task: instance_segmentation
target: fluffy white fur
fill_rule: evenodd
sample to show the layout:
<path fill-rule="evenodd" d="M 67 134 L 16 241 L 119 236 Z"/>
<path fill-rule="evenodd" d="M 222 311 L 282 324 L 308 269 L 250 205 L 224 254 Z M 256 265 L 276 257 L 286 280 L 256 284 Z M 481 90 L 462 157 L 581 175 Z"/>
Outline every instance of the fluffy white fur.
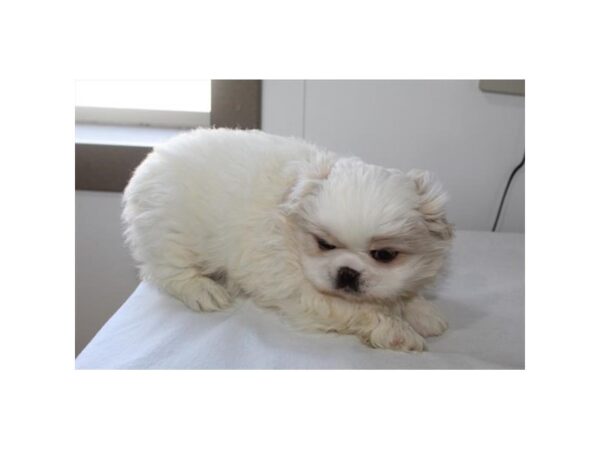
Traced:
<path fill-rule="evenodd" d="M 452 228 L 446 221 L 444 211 L 445 196 L 427 172 L 415 171 L 404 173 L 367 164 L 356 158 L 342 158 L 299 140 L 272 136 L 262 132 L 219 129 L 188 132 L 158 146 L 137 169 L 125 191 L 123 216 L 126 239 L 145 279 L 154 283 L 195 310 L 212 311 L 228 307 L 236 295 L 244 293 L 261 306 L 277 309 L 292 322 L 301 327 L 357 335 L 369 346 L 419 352 L 425 348 L 424 337 L 441 334 L 447 327 L 445 320 L 421 294 L 423 288 L 432 282 L 441 267 L 452 238 Z M 382 249 L 399 253 L 391 262 L 376 261 L 370 252 Z M 355 275 L 351 284 L 339 274 L 342 266 Z M 322 249 L 317 240 L 325 241 L 332 249 Z"/>

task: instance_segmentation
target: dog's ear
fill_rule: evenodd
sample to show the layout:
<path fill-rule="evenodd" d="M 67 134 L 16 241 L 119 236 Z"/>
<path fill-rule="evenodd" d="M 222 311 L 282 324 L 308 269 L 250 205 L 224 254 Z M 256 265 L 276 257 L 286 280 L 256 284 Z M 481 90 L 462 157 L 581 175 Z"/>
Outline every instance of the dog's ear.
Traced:
<path fill-rule="evenodd" d="M 328 177 L 335 162 L 335 157 L 332 153 L 326 152 L 316 152 L 308 161 L 296 162 L 291 165 L 287 168 L 287 173 L 291 180 L 291 187 L 287 193 L 281 207 L 285 214 L 294 214 L 304 198 L 316 192 L 324 180 Z"/>
<path fill-rule="evenodd" d="M 448 223 L 446 219 L 445 208 L 448 196 L 442 189 L 440 183 L 436 181 L 430 172 L 422 170 L 413 169 L 407 173 L 407 176 L 413 180 L 415 184 L 417 193 L 419 196 L 419 211 L 422 215 L 431 234 L 445 240 L 452 238 L 454 233 L 452 225 Z"/>

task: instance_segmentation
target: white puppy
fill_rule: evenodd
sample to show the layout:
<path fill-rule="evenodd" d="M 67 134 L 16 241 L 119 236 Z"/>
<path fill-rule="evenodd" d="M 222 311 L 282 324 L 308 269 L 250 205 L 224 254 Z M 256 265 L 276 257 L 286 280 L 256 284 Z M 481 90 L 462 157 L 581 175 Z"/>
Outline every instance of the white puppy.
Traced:
<path fill-rule="evenodd" d="M 445 195 L 426 172 L 412 171 L 407 173 L 366 164 L 356 158 L 342 158 L 299 140 L 274 136 L 257 131 L 199 129 L 179 136 L 156 148 L 136 170 L 124 194 L 124 218 L 126 239 L 145 279 L 154 283 L 195 310 L 212 311 L 228 307 L 236 295 L 244 293 L 261 306 L 276 308 L 295 324 L 307 328 L 356 335 L 373 347 L 419 352 L 426 346 L 423 337 L 441 334 L 447 327 L 445 320 L 421 294 L 421 290 L 435 278 L 451 243 L 452 227 L 446 222 L 444 210 Z"/>

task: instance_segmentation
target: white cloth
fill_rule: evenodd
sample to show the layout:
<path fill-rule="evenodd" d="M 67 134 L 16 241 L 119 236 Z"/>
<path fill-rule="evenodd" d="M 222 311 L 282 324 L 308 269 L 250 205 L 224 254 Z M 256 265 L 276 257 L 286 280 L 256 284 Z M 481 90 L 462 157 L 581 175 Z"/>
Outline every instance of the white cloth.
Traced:
<path fill-rule="evenodd" d="M 76 369 L 371 369 L 524 369 L 524 234 L 458 232 L 446 277 L 438 286 L 435 302 L 449 321 L 449 330 L 440 337 L 428 339 L 428 351 L 421 354 L 411 354 L 365 347 L 356 337 L 296 331 L 274 312 L 260 309 L 246 299 L 239 299 L 236 307 L 226 311 L 214 313 L 197 313 L 143 281 L 126 302 L 103 327 L 76 359 Z"/>

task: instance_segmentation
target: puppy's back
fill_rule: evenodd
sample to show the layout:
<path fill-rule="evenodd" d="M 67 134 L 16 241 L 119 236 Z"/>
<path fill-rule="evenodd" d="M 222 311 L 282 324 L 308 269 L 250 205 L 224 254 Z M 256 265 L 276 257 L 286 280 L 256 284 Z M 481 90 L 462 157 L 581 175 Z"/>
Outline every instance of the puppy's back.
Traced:
<path fill-rule="evenodd" d="M 289 162 L 307 160 L 317 149 L 302 141 L 270 135 L 262 132 L 222 129 L 211 130 L 199 129 L 178 136 L 156 147 L 135 171 L 124 193 L 123 219 L 126 239 L 137 261 L 156 260 L 170 240 L 176 239 L 181 246 L 195 252 L 213 253 L 224 246 L 235 245 L 252 220 L 259 221 L 280 202 L 291 181 L 285 169 Z M 227 236 L 228 242 L 218 241 L 223 236 Z"/>

